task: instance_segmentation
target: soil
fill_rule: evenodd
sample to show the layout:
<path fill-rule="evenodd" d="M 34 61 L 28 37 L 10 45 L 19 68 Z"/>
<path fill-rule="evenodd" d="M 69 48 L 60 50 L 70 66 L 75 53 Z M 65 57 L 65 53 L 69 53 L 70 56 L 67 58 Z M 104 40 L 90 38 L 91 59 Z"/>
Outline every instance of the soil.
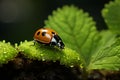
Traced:
<path fill-rule="evenodd" d="M 64 66 L 65 65 L 60 65 L 59 61 L 55 62 L 49 61 L 50 62 L 46 62 L 35 60 L 31 60 L 27 58 L 25 58 L 21 55 L 17 56 L 14 60 L 8 62 L 8 64 L 5 64 L 0 67 L 0 76 L 2 80 L 83 80 L 83 78 L 81 76 L 81 70 L 76 67 L 72 68 Z M 106 74 L 104 74 L 97 70 L 94 70 L 92 73 L 87 76 L 87 79 L 90 80 L 120 80 L 120 72 L 109 72 Z"/>

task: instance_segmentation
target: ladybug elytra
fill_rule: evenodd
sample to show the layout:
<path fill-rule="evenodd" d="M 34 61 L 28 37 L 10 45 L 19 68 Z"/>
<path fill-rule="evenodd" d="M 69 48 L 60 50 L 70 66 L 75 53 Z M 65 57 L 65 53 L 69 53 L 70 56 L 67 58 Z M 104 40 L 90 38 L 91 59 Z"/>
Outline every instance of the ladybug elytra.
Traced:
<path fill-rule="evenodd" d="M 40 43 L 52 46 L 56 46 L 60 48 L 60 49 L 64 49 L 64 45 L 65 46 L 63 42 L 62 41 L 62 40 L 54 30 L 47 28 L 41 28 L 37 30 L 34 35 L 34 40 Z"/>

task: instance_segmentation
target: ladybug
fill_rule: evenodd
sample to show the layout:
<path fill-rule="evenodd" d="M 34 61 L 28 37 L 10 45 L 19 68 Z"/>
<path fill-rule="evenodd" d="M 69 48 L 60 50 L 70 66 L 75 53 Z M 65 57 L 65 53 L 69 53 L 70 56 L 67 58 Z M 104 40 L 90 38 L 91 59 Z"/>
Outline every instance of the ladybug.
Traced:
<path fill-rule="evenodd" d="M 56 46 L 60 48 L 60 49 L 64 49 L 64 45 L 65 46 L 63 42 L 62 41 L 62 40 L 54 30 L 47 28 L 41 28 L 37 30 L 34 35 L 34 40 L 38 42 L 39 43 L 40 43 L 52 46 Z"/>

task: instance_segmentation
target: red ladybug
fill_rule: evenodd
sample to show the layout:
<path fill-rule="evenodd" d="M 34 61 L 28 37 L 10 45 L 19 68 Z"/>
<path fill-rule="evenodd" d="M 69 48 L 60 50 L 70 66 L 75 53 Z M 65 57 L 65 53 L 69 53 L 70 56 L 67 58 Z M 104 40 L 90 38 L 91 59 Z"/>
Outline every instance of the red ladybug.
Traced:
<path fill-rule="evenodd" d="M 54 30 L 47 28 L 41 28 L 37 30 L 34 35 L 34 40 L 40 43 L 52 46 L 56 46 L 60 48 L 60 49 L 64 49 L 64 45 L 65 46 L 63 42 L 62 41 L 62 40 Z"/>

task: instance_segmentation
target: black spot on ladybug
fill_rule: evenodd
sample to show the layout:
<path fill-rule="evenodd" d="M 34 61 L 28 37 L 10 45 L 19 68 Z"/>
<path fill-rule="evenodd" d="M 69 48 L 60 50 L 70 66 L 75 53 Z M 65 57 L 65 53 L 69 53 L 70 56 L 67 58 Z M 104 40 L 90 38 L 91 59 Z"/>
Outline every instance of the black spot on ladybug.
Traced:
<path fill-rule="evenodd" d="M 46 32 L 42 32 L 42 36 L 45 36 Z"/>
<path fill-rule="evenodd" d="M 55 34 L 55 32 L 52 32 L 52 34 Z"/>
<path fill-rule="evenodd" d="M 37 35 L 41 34 L 40 33 L 40 32 L 41 31 L 37 32 Z"/>

